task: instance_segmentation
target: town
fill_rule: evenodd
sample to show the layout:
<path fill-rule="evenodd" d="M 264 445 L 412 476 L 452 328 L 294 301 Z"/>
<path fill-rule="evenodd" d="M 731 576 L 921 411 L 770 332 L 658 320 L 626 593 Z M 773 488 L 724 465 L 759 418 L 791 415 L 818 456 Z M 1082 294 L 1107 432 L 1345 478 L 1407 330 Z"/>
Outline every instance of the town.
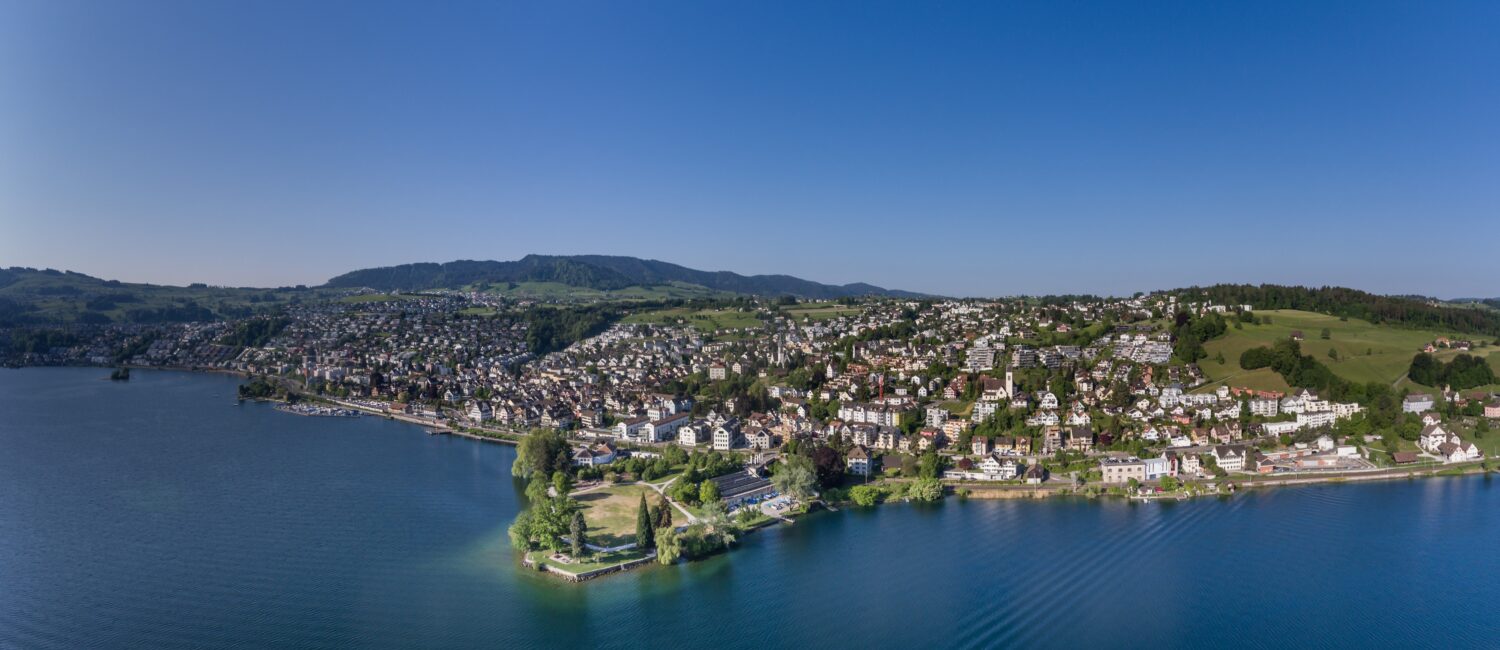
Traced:
<path fill-rule="evenodd" d="M 1500 405 L 1491 391 L 1344 381 L 1300 348 L 1309 339 L 1300 329 L 1243 352 L 1238 360 L 1210 359 L 1205 347 L 1233 332 L 1259 331 L 1296 315 L 1165 292 L 1121 298 L 967 300 L 872 297 L 826 301 L 748 297 L 652 303 L 555 304 L 476 291 L 379 292 L 360 290 L 234 321 L 79 326 L 8 360 L 17 365 L 112 365 L 235 372 L 251 378 L 242 395 L 326 402 L 329 407 L 399 418 L 449 433 L 521 444 L 517 474 L 531 480 L 534 507 L 512 531 L 528 563 L 575 579 L 658 559 L 663 562 L 715 552 L 748 528 L 789 520 L 813 507 L 868 506 L 887 500 L 935 500 L 947 493 L 979 498 L 1073 495 L 1177 499 L 1281 482 L 1389 477 L 1417 471 L 1488 470 L 1486 435 Z M 1412 347 L 1413 367 L 1447 369 L 1439 358 L 1465 359 L 1490 345 L 1453 336 Z M 1230 372 L 1269 374 L 1273 369 L 1287 379 L 1279 391 L 1214 379 Z"/>

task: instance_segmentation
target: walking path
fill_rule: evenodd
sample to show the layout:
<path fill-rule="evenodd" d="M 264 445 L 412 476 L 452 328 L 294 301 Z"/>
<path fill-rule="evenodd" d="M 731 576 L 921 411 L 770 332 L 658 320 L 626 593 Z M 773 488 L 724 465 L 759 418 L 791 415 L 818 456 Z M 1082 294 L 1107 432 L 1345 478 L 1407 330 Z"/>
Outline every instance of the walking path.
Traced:
<path fill-rule="evenodd" d="M 663 500 L 670 504 L 685 517 L 689 523 L 694 523 L 698 521 L 697 517 L 666 495 L 664 490 L 680 477 L 676 477 L 664 482 L 659 486 L 650 482 L 644 483 L 662 496 Z"/>

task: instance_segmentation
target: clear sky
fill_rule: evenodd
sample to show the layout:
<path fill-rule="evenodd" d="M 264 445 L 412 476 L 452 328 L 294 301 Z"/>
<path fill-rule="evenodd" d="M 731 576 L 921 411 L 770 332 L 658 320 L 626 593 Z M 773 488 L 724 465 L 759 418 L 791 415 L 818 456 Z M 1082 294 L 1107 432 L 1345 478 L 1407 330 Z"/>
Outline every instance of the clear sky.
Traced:
<path fill-rule="evenodd" d="M 409 262 L 517 258 L 528 253 L 605 253 L 655 258 L 709 270 L 772 273 L 957 295 L 1078 292 L 1121 293 L 1224 281 L 1346 285 L 1380 292 L 1500 296 L 1500 2 L 646 2 L 305 2 L 0 0 L 0 266 L 52 267 L 130 281 L 250 285 L 315 284 L 349 269 Z"/>

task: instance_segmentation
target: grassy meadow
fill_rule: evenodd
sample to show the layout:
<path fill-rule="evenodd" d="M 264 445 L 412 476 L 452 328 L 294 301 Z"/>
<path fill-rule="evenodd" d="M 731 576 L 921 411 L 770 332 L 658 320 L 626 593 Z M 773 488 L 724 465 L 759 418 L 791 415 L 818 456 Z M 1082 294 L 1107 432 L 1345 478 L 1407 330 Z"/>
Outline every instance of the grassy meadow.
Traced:
<path fill-rule="evenodd" d="M 1413 357 L 1428 343 L 1440 336 L 1478 341 L 1477 336 L 1373 324 L 1359 319 L 1342 320 L 1334 316 L 1294 310 L 1257 311 L 1256 316 L 1272 318 L 1270 324 L 1255 325 L 1245 324 L 1241 330 L 1230 327 L 1225 335 L 1203 345 L 1208 356 L 1198 364 L 1210 381 L 1206 389 L 1223 384 L 1263 390 L 1287 391 L 1288 387 L 1281 377 L 1268 368 L 1245 372 L 1239 365 L 1240 355 L 1249 348 L 1272 345 L 1276 341 L 1288 338 L 1295 331 L 1302 331 L 1301 347 L 1304 353 L 1314 356 L 1342 378 L 1356 382 L 1385 382 L 1400 386 L 1410 384 L 1403 379 Z M 1491 346 L 1472 350 L 1471 355 L 1484 356 L 1500 373 L 1500 356 L 1491 354 L 1500 348 Z M 1452 350 L 1441 350 L 1434 355 L 1445 362 L 1459 353 Z M 1324 328 L 1330 329 L 1330 338 L 1326 340 L 1319 337 Z M 1221 353 L 1224 359 L 1222 366 L 1214 359 Z M 1329 356 L 1329 350 L 1337 350 L 1337 360 Z"/>
<path fill-rule="evenodd" d="M 604 547 L 613 547 L 633 542 L 640 498 L 642 494 L 646 494 L 648 503 L 655 503 L 658 498 L 653 490 L 641 484 L 626 484 L 588 491 L 574 497 L 580 504 L 589 528 L 588 538 L 591 543 Z"/>
<path fill-rule="evenodd" d="M 783 314 L 799 322 L 805 318 L 814 321 L 818 321 L 850 316 L 858 316 L 863 310 L 858 307 L 829 302 L 814 302 L 785 307 L 781 310 Z"/>
<path fill-rule="evenodd" d="M 517 299 L 530 299 L 556 301 L 634 300 L 655 300 L 709 298 L 733 295 L 696 285 L 675 282 L 657 285 L 628 287 L 616 290 L 602 290 L 569 285 L 558 282 L 521 282 L 517 283 L 489 283 L 482 286 L 463 287 L 468 290 L 480 290 Z"/>
<path fill-rule="evenodd" d="M 628 315 L 623 321 L 630 323 L 683 324 L 692 326 L 704 332 L 711 332 L 721 329 L 759 327 L 764 324 L 752 312 L 745 312 L 734 309 L 707 309 L 673 308 Z"/>

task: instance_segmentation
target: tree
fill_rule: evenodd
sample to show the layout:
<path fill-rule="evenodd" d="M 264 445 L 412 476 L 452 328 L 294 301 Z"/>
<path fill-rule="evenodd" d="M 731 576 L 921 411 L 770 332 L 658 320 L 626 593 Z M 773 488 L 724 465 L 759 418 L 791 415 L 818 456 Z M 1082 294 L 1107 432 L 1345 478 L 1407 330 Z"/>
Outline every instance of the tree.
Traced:
<path fill-rule="evenodd" d="M 778 463 L 772 478 L 772 483 L 778 492 L 789 495 L 796 499 L 805 501 L 811 497 L 816 486 L 817 480 L 812 460 L 801 456 L 789 456 Z"/>
<path fill-rule="evenodd" d="M 552 476 L 553 486 L 558 496 L 566 496 L 572 491 L 573 483 L 572 478 L 566 473 L 562 471 L 555 471 Z"/>
<path fill-rule="evenodd" d="M 922 454 L 918 461 L 918 475 L 923 478 L 937 479 L 940 476 L 943 468 L 943 458 L 937 454 L 935 448 L 930 448 L 928 451 Z"/>
<path fill-rule="evenodd" d="M 1419 353 L 1414 357 L 1407 374 L 1413 382 L 1429 386 L 1449 385 L 1455 391 L 1496 383 L 1496 376 L 1493 369 L 1484 358 L 1465 354 L 1459 354 L 1447 363 L 1437 361 L 1431 354 Z"/>
<path fill-rule="evenodd" d="M 1320 338 L 1326 340 L 1331 339 L 1331 333 L 1330 329 L 1325 327 L 1321 330 L 1320 334 Z"/>
<path fill-rule="evenodd" d="M 674 528 L 666 527 L 655 530 L 654 538 L 658 562 L 663 565 L 670 565 L 676 562 L 681 555 L 682 547 L 680 534 Z"/>
<path fill-rule="evenodd" d="M 1163 476 L 1160 481 L 1162 488 L 1167 491 L 1172 491 L 1178 488 L 1178 482 L 1176 478 L 1171 476 Z"/>
<path fill-rule="evenodd" d="M 719 488 L 717 483 L 711 480 L 706 480 L 701 484 L 699 499 L 704 504 L 709 504 L 719 502 L 720 498 Z"/>
<path fill-rule="evenodd" d="M 572 557 L 576 558 L 580 558 L 584 556 L 586 540 L 587 528 L 583 513 L 581 511 L 573 512 L 570 528 L 571 552 Z"/>
<path fill-rule="evenodd" d="M 699 483 L 691 480 L 687 480 L 687 474 L 683 477 L 674 482 L 668 490 L 669 495 L 675 500 L 690 505 L 695 505 L 700 502 L 698 500 L 700 490 Z"/>
<path fill-rule="evenodd" d="M 849 494 L 850 498 L 855 504 L 866 507 L 875 505 L 880 502 L 885 495 L 885 490 L 876 485 L 857 485 L 850 489 Z"/>
<path fill-rule="evenodd" d="M 844 459 L 836 450 L 826 446 L 819 446 L 813 451 L 812 458 L 814 469 L 819 485 L 825 488 L 835 486 L 842 482 L 844 467 Z"/>
<path fill-rule="evenodd" d="M 1339 360 L 1339 356 L 1337 350 L 1338 349 L 1330 348 L 1327 354 L 1329 358 L 1335 361 Z"/>
<path fill-rule="evenodd" d="M 517 457 L 513 463 L 512 474 L 528 479 L 537 474 L 550 478 L 553 471 L 567 469 L 569 462 L 569 448 L 565 435 L 558 431 L 547 429 L 538 429 L 522 438 L 517 447 Z"/>
<path fill-rule="evenodd" d="M 531 510 L 522 510 L 512 523 L 507 532 L 512 546 L 523 551 L 531 549 Z"/>
<path fill-rule="evenodd" d="M 537 545 L 555 552 L 563 550 L 562 536 L 569 534 L 573 515 L 578 509 L 577 502 L 565 497 L 534 502 L 531 508 L 518 516 L 511 533 L 513 543 L 524 537 L 526 549 Z"/>
<path fill-rule="evenodd" d="M 1251 370 L 1270 366 L 1274 361 L 1274 355 L 1269 347 L 1261 347 L 1249 348 L 1242 353 L 1240 359 L 1240 365 L 1242 369 Z"/>
<path fill-rule="evenodd" d="M 1490 430 L 1490 424 L 1488 418 L 1480 417 L 1477 422 L 1473 432 L 1475 438 L 1483 438 Z"/>
<path fill-rule="evenodd" d="M 528 501 L 534 505 L 542 502 L 549 498 L 548 489 L 548 483 L 539 477 L 530 480 L 525 490 L 525 495 Z"/>
<path fill-rule="evenodd" d="M 657 529 L 664 528 L 669 528 L 673 526 L 673 507 L 666 500 L 664 496 L 660 501 L 659 505 L 657 509 L 658 517 L 653 527 Z"/>
<path fill-rule="evenodd" d="M 637 547 L 643 549 L 649 549 L 653 541 L 651 522 L 648 507 L 644 492 L 640 497 L 636 527 L 635 540 Z"/>
<path fill-rule="evenodd" d="M 915 501 L 925 501 L 929 502 L 941 500 L 943 493 L 943 486 L 939 480 L 935 478 L 926 477 L 916 479 L 909 484 L 906 491 L 907 497 Z"/>
<path fill-rule="evenodd" d="M 1202 466 L 1216 477 L 1221 478 L 1227 476 L 1227 471 L 1218 466 L 1216 458 L 1209 454 L 1200 454 L 1200 461 Z"/>

